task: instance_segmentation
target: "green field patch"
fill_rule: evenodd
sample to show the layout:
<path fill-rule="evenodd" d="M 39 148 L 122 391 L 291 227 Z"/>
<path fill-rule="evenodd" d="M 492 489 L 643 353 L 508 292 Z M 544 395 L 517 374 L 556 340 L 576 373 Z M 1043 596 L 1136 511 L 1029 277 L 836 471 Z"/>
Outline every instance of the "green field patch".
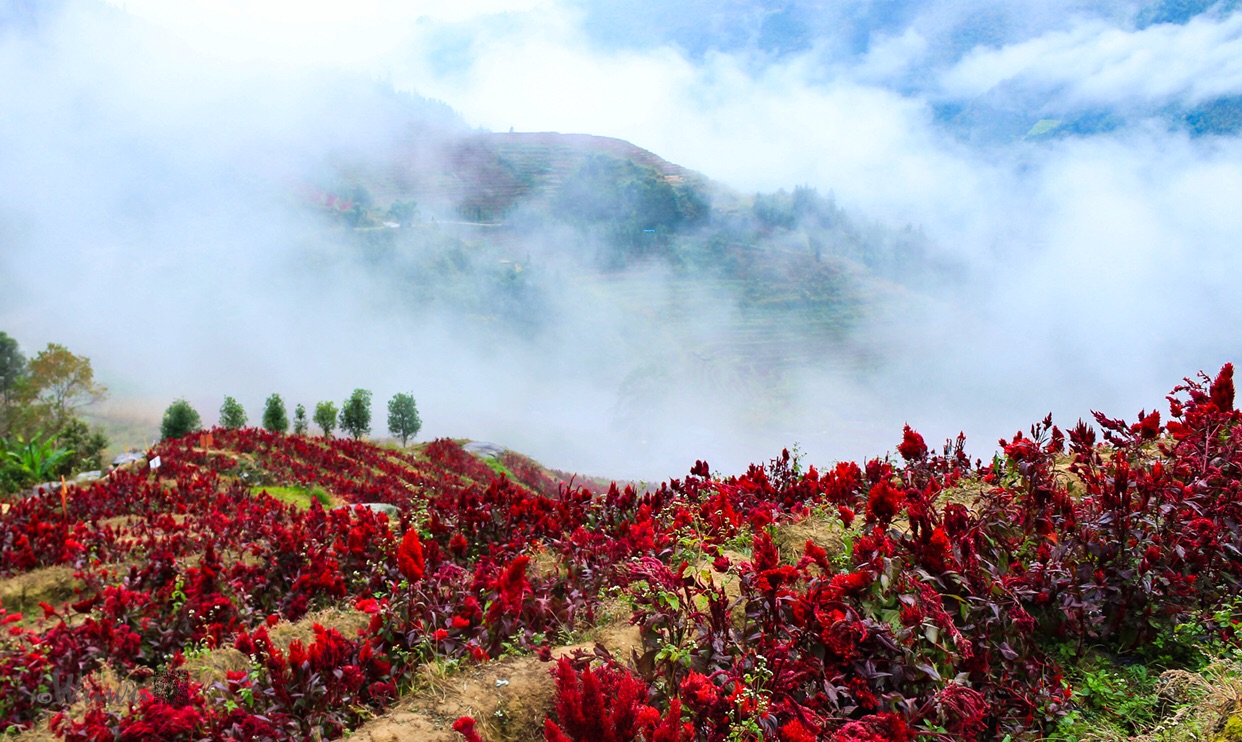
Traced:
<path fill-rule="evenodd" d="M 482 461 L 498 475 L 502 475 L 513 481 L 517 481 L 514 475 L 502 462 L 495 458 L 488 456 L 481 457 Z"/>
<path fill-rule="evenodd" d="M 280 486 L 256 486 L 249 489 L 254 494 L 264 493 L 284 503 L 291 504 L 303 509 L 310 509 L 312 500 L 317 500 L 324 508 L 331 508 L 334 504 L 332 497 L 321 487 L 316 487 L 309 489 L 302 487 Z"/>

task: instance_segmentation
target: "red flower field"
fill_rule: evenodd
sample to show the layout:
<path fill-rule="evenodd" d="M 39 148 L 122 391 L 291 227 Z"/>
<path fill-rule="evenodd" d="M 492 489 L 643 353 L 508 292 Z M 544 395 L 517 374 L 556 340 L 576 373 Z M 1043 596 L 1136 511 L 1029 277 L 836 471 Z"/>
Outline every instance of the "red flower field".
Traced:
<path fill-rule="evenodd" d="M 34 615 L 0 612 L 0 729 L 18 731 L 40 725 L 69 740 L 327 739 L 340 737 L 408 692 L 421 665 L 450 658 L 480 664 L 514 651 L 541 655 L 597 621 L 605 597 L 622 593 L 644 646 L 630 658 L 578 651 L 546 665 L 557 691 L 543 727 L 546 740 L 668 741 L 785 740 L 1039 739 L 1072 710 L 1074 690 L 1060 662 L 1089 646 L 1136 657 L 1171 638 L 1237 646 L 1239 621 L 1226 610 L 1242 589 L 1242 439 L 1230 365 L 1215 376 L 1188 380 L 1169 397 L 1169 421 L 1143 410 L 1132 423 L 1095 414 L 1097 429 L 1080 422 L 1065 433 L 1047 419 L 1006 441 L 989 464 L 967 458 L 961 436 L 936 453 L 908 426 L 896 443 L 900 458 L 805 468 L 787 452 L 738 476 L 719 477 L 698 461 L 687 476 L 649 489 L 570 487 L 524 458 L 506 455 L 502 475 L 452 441 L 439 439 L 411 453 L 355 442 L 216 428 L 210 449 L 197 434 L 157 445 L 161 468 L 124 471 L 66 494 L 14 501 L 0 517 L 0 580 L 57 567 L 73 569 L 75 595 Z M 356 632 L 315 625 L 312 638 L 281 645 L 268 632 L 275 624 L 334 606 L 361 612 L 370 623 Z M 188 675 L 174 693 L 150 680 L 185 666 L 188 656 L 232 648 L 247 664 L 208 683 Z M 256 491 L 256 483 L 323 489 L 344 507 L 299 509 Z M 142 687 L 119 705 L 92 678 L 105 669 Z M 785 543 L 788 527 L 817 522 L 833 538 Z M 464 739 L 481 739 L 480 723 L 465 717 L 453 726 Z M 401 516 L 393 520 L 360 504 L 394 504 Z"/>

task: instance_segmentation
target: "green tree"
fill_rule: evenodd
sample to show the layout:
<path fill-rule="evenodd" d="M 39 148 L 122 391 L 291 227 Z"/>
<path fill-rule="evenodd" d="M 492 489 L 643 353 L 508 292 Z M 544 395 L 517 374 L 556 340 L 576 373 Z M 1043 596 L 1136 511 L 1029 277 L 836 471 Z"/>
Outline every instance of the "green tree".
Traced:
<path fill-rule="evenodd" d="M 50 342 L 46 349 L 40 352 L 29 362 L 27 380 L 31 389 L 48 412 L 48 423 L 57 433 L 79 408 L 104 400 L 108 393 L 107 388 L 95 381 L 89 358 L 75 355 L 63 346 Z"/>
<path fill-rule="evenodd" d="M 220 416 L 219 423 L 221 427 L 229 429 L 240 429 L 245 427 L 248 421 L 248 417 L 242 405 L 231 396 L 226 396 L 220 410 Z"/>
<path fill-rule="evenodd" d="M 388 428 L 390 433 L 401 440 L 403 448 L 407 443 L 408 439 L 416 436 L 421 428 L 421 420 L 414 400 L 411 394 L 398 393 L 388 402 Z"/>
<path fill-rule="evenodd" d="M 325 437 L 331 438 L 333 433 L 337 426 L 338 411 L 334 403 L 329 401 L 325 401 L 317 403 L 313 418 L 314 422 L 322 429 Z"/>
<path fill-rule="evenodd" d="M 348 433 L 356 440 L 370 433 L 371 415 L 371 392 L 361 388 L 355 390 L 342 406 L 340 414 L 340 425 L 342 430 Z"/>
<path fill-rule="evenodd" d="M 17 404 L 19 388 L 27 372 L 27 363 L 16 340 L 0 330 L 0 436 L 7 435 L 11 424 L 11 410 Z"/>
<path fill-rule="evenodd" d="M 289 420 L 284 402 L 279 394 L 273 393 L 266 401 L 262 419 L 262 424 L 264 428 L 270 431 L 284 433 L 289 429 Z"/>
<path fill-rule="evenodd" d="M 308 428 L 308 421 L 305 407 L 301 404 L 297 404 L 293 420 L 293 430 L 296 435 L 305 435 Z"/>
<path fill-rule="evenodd" d="M 179 438 L 202 428 L 200 414 L 183 398 L 177 398 L 166 410 L 161 425 L 161 438 L 165 440 Z"/>

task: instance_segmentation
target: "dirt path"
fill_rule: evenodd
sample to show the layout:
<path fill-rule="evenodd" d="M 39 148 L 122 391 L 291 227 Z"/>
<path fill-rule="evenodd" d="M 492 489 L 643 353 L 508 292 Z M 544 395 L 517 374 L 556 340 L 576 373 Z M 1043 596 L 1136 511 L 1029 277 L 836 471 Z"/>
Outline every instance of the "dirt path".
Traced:
<path fill-rule="evenodd" d="M 498 660 L 445 676 L 426 676 L 425 689 L 403 699 L 388 712 L 371 720 L 349 736 L 350 742 L 460 742 L 463 738 L 452 731 L 452 724 L 461 716 L 471 716 L 477 721 L 480 734 L 490 742 L 515 742 L 542 738 L 543 721 L 551 711 L 555 689 L 551 672 L 554 665 L 531 655 Z M 618 660 L 623 661 L 640 645 L 638 630 L 622 620 L 601 627 L 595 631 L 598 642 L 606 647 Z M 595 642 L 560 647 L 552 651 L 555 659 L 580 649 L 590 651 Z"/>

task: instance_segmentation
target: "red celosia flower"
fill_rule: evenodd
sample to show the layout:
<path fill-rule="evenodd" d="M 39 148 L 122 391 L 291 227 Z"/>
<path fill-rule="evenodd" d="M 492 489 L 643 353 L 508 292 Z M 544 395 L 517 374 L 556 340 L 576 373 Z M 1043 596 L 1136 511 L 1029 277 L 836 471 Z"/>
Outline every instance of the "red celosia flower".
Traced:
<path fill-rule="evenodd" d="M 756 586 L 759 591 L 765 593 L 776 593 L 782 584 L 792 583 L 798 577 L 798 570 L 791 566 L 784 565 L 773 569 L 764 570 L 758 573 L 756 579 Z"/>
<path fill-rule="evenodd" d="M 844 595 L 851 595 L 860 592 L 870 586 L 873 580 L 871 576 L 865 572 L 851 572 L 849 573 L 841 573 L 834 576 L 830 584 L 830 589 L 838 591 Z"/>
<path fill-rule="evenodd" d="M 361 598 L 355 602 L 355 610 L 369 614 L 376 614 L 379 610 L 379 603 L 373 598 Z"/>
<path fill-rule="evenodd" d="M 892 465 L 877 458 L 878 459 L 872 459 L 866 463 L 865 468 L 866 476 L 868 481 L 873 484 L 877 483 L 883 479 L 887 479 L 893 475 L 893 469 Z"/>
<path fill-rule="evenodd" d="M 892 557 L 895 552 L 895 546 L 892 540 L 880 529 L 876 528 L 860 537 L 855 542 L 853 555 L 856 563 L 861 565 L 885 557 Z"/>
<path fill-rule="evenodd" d="M 477 723 L 474 719 L 468 716 L 463 716 L 453 723 L 452 727 L 454 731 L 462 735 L 469 742 L 484 742 L 475 728 Z"/>
<path fill-rule="evenodd" d="M 497 587 L 501 594 L 501 599 L 511 607 L 519 607 L 525 595 L 530 589 L 530 584 L 526 578 L 525 573 L 530 560 L 527 555 L 520 555 L 514 559 L 504 571 L 497 583 Z"/>
<path fill-rule="evenodd" d="M 1233 410 L 1235 391 L 1233 379 L 1233 363 L 1226 363 L 1210 386 L 1210 401 L 1217 409 L 1223 412 L 1228 412 Z"/>
<path fill-rule="evenodd" d="M 952 555 L 952 544 L 944 528 L 937 526 L 933 531 L 926 546 L 922 549 L 922 554 L 925 564 L 932 569 L 939 571 L 945 570 Z"/>
<path fill-rule="evenodd" d="M 544 738 L 545 742 L 573 742 L 560 728 L 551 718 L 546 718 L 544 726 Z"/>
<path fill-rule="evenodd" d="M 843 505 L 838 505 L 838 513 L 845 527 L 849 528 L 852 524 L 855 518 L 855 511 Z"/>
<path fill-rule="evenodd" d="M 1160 431 L 1160 415 L 1159 411 L 1154 411 L 1148 415 L 1144 415 L 1141 411 L 1139 422 L 1130 428 L 1135 432 L 1138 432 L 1143 439 L 1150 440 L 1157 438 Z"/>
<path fill-rule="evenodd" d="M 423 577 L 425 567 L 422 546 L 415 528 L 409 528 L 403 538 L 397 552 L 398 567 L 401 573 L 409 582 L 413 583 Z"/>
<path fill-rule="evenodd" d="M 460 533 L 455 533 L 449 541 L 449 548 L 450 552 L 457 556 L 464 556 L 468 548 L 468 542 L 464 535 Z"/>
<path fill-rule="evenodd" d="M 903 502 L 902 493 L 886 480 L 882 480 L 871 487 L 866 509 L 868 519 L 879 523 L 888 523 L 899 513 Z"/>
<path fill-rule="evenodd" d="M 921 460 L 927 456 L 928 449 L 922 436 L 913 430 L 906 424 L 903 430 L 903 438 L 902 442 L 898 447 L 898 452 L 906 461 L 911 462 Z"/>
<path fill-rule="evenodd" d="M 775 568 L 779 565 L 779 553 L 770 535 L 764 530 L 757 533 L 753 539 L 753 563 L 756 571 L 768 570 Z"/>
<path fill-rule="evenodd" d="M 707 677 L 692 670 L 680 686 L 681 696 L 687 707 L 699 713 L 710 711 L 720 700 L 719 688 Z"/>
<path fill-rule="evenodd" d="M 832 568 L 829 562 L 826 550 L 818 546 L 812 541 L 808 539 L 805 544 L 804 551 L 803 562 L 811 563 L 815 563 L 823 573 L 827 574 L 831 572 Z"/>
<path fill-rule="evenodd" d="M 817 738 L 815 733 L 804 725 L 797 719 L 793 719 L 779 729 L 781 742 L 815 742 Z"/>
<path fill-rule="evenodd" d="M 952 503 L 945 506 L 943 519 L 945 528 L 949 536 L 959 539 L 966 534 L 969 529 L 970 521 L 970 515 L 968 510 L 962 505 L 958 503 Z"/>

